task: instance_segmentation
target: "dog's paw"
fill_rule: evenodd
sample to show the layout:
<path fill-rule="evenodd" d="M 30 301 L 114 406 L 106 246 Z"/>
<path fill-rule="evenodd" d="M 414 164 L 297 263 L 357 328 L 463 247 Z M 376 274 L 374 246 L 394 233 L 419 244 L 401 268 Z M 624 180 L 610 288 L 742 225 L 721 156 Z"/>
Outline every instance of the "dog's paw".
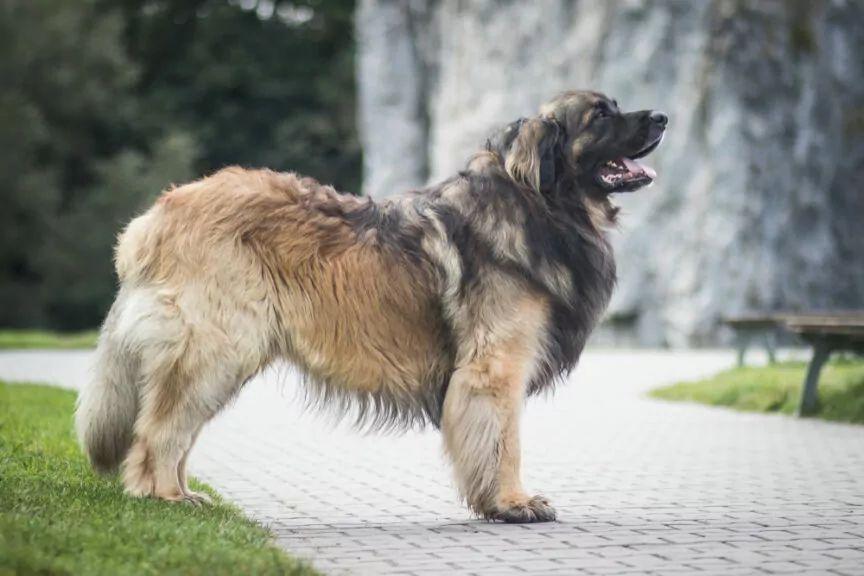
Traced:
<path fill-rule="evenodd" d="M 212 501 L 211 497 L 205 493 L 200 492 L 184 491 L 183 501 L 194 506 L 198 506 L 211 505 Z"/>
<path fill-rule="evenodd" d="M 547 499 L 541 496 L 535 496 L 524 501 L 515 501 L 501 507 L 491 515 L 491 519 L 508 523 L 524 523 L 547 522 L 556 520 L 556 512 Z"/>

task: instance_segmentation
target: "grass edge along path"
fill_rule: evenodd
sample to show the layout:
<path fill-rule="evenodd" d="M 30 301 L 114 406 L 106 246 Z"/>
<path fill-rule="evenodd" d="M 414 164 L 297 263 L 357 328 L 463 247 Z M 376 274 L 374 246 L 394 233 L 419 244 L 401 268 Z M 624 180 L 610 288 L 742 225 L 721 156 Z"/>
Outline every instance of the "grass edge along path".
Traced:
<path fill-rule="evenodd" d="M 767 366 L 753 367 L 748 366 L 726 370 L 707 379 L 690 382 L 683 382 L 652 390 L 649 395 L 655 398 L 674 401 L 686 401 L 756 412 L 777 412 L 785 414 L 794 414 L 798 404 L 807 366 L 806 362 L 783 362 Z M 864 359 L 839 357 L 827 363 L 823 369 L 819 383 L 817 408 L 812 417 L 835 421 L 864 424 Z"/>
<path fill-rule="evenodd" d="M 215 497 L 213 506 L 197 507 L 124 496 L 119 479 L 99 477 L 91 471 L 74 438 L 72 426 L 75 392 L 41 385 L 0 383 L 0 575 L 13 574 L 237 574 L 283 574 L 306 576 L 317 574 L 311 567 L 289 557 L 272 544 L 272 535 L 263 527 L 244 517 L 238 509 L 220 499 L 210 487 L 197 485 Z"/>
<path fill-rule="evenodd" d="M 37 330 L 0 329 L 0 350 L 49 349 L 85 349 L 95 347 L 98 336 L 98 331 L 90 331 L 67 333 Z"/>

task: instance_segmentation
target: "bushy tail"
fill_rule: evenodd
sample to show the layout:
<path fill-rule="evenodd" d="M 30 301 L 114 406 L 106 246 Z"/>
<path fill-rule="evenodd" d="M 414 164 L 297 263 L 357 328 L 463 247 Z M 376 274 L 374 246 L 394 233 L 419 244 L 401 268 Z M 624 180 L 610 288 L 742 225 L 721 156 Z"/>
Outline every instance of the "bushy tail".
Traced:
<path fill-rule="evenodd" d="M 118 317 L 122 306 L 123 296 L 122 289 L 102 328 L 96 352 L 96 360 L 92 379 L 81 391 L 78 398 L 75 418 L 78 438 L 94 469 L 102 473 L 109 473 L 117 470 L 128 452 L 132 441 L 134 425 L 138 409 L 138 362 L 135 354 L 124 341 L 123 335 L 117 332 Z"/>

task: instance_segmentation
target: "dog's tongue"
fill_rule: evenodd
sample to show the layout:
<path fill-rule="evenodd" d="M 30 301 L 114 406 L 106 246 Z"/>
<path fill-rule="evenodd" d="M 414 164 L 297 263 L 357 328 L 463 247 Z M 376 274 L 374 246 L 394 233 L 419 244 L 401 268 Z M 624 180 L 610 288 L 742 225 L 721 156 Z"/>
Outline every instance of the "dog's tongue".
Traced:
<path fill-rule="evenodd" d="M 623 156 L 622 161 L 629 172 L 635 175 L 645 175 L 652 179 L 652 180 L 656 178 L 656 173 L 654 169 L 649 166 L 644 165 L 637 161 Z"/>

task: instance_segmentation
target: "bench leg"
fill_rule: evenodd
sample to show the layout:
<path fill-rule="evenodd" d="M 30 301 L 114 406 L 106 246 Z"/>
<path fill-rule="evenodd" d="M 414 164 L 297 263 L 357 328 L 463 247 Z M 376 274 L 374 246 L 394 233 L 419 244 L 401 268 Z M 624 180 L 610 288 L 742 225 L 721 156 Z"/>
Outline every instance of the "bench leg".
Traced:
<path fill-rule="evenodd" d="M 776 364 L 776 333 L 772 331 L 765 334 L 765 341 L 766 349 L 768 357 L 769 364 Z"/>
<path fill-rule="evenodd" d="M 830 347 L 825 341 L 817 340 L 813 346 L 813 355 L 809 364 L 799 405 L 796 415 L 801 416 L 806 416 L 812 413 L 816 406 L 818 381 L 822 367 L 830 355 L 831 351 Z"/>
<path fill-rule="evenodd" d="M 737 365 L 739 368 L 744 366 L 745 362 L 746 351 L 749 345 L 750 335 L 738 334 L 736 338 L 737 358 Z"/>

